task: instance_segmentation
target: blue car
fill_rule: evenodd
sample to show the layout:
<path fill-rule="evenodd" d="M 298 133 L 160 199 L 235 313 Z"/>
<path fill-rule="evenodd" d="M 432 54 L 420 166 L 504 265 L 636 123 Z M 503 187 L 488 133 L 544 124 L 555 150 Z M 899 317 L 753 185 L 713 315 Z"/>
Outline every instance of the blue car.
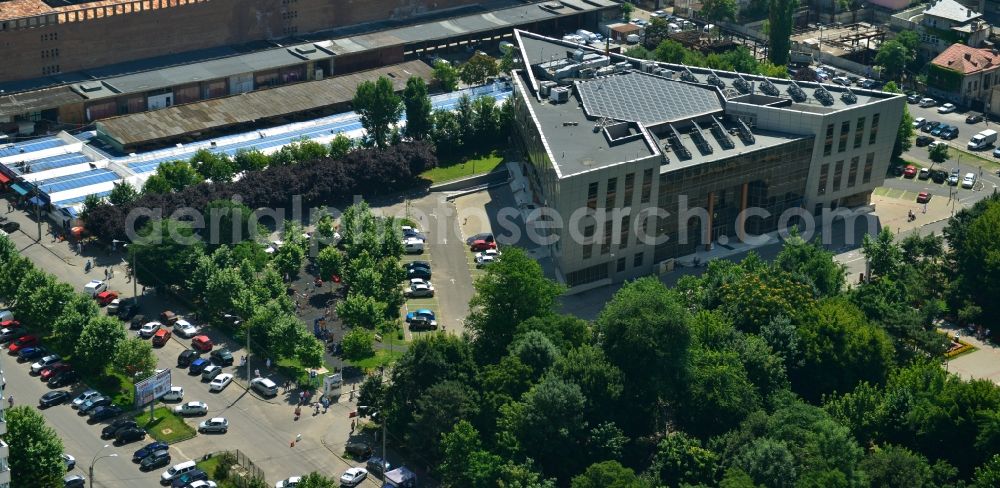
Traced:
<path fill-rule="evenodd" d="M 169 449 L 168 443 L 156 441 L 158 442 L 153 442 L 136 451 L 132 457 L 132 461 L 138 463 L 156 451 Z"/>
<path fill-rule="evenodd" d="M 189 373 L 193 375 L 200 374 L 207 366 L 211 364 L 209 360 L 202 358 L 198 358 L 191 362 L 189 368 Z"/>
<path fill-rule="evenodd" d="M 46 350 L 41 347 L 27 347 L 18 351 L 19 360 L 24 361 L 36 359 L 40 358 L 46 354 Z"/>
<path fill-rule="evenodd" d="M 408 322 L 412 321 L 414 318 L 419 316 L 428 318 L 430 320 L 436 320 L 434 312 L 428 309 L 419 309 L 412 312 L 407 313 L 405 320 Z"/>

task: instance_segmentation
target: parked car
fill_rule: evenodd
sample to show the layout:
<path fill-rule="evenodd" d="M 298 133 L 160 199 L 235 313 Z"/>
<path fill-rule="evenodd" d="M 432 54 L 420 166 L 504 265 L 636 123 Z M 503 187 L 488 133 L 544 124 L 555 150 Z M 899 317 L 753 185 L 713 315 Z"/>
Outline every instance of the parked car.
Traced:
<path fill-rule="evenodd" d="M 199 352 L 191 349 L 186 349 L 179 354 L 177 361 L 177 366 L 181 368 L 188 368 L 195 359 L 199 358 Z"/>
<path fill-rule="evenodd" d="M 984 118 L 982 114 L 971 114 L 966 117 L 965 122 L 968 124 L 972 124 L 981 122 L 985 119 Z"/>
<path fill-rule="evenodd" d="M 251 380 L 250 384 L 252 388 L 260 394 L 266 396 L 274 396 L 278 394 L 278 385 L 268 378 L 258 377 Z"/>
<path fill-rule="evenodd" d="M 368 472 L 365 468 L 357 467 L 351 467 L 344 472 L 339 479 L 342 486 L 354 487 L 361 483 L 365 479 L 367 478 Z"/>
<path fill-rule="evenodd" d="M 417 279 L 430 280 L 432 276 L 432 272 L 429 268 L 417 267 L 412 267 L 407 270 L 407 278 L 412 279 Z"/>
<path fill-rule="evenodd" d="M 954 186 L 958 186 L 960 179 L 960 174 L 958 169 L 952 169 L 947 181 L 949 185 Z"/>
<path fill-rule="evenodd" d="M 919 117 L 913 120 L 912 125 L 915 130 L 916 129 L 922 127 L 927 121 L 927 119 L 923 117 Z"/>
<path fill-rule="evenodd" d="M 38 359 L 44 357 L 48 352 L 45 348 L 38 346 L 32 346 L 23 348 L 18 351 L 18 362 L 25 362 Z"/>
<path fill-rule="evenodd" d="M 43 357 L 36 362 L 31 365 L 31 374 L 40 374 L 42 369 L 56 364 L 61 362 L 62 358 L 57 354 L 51 354 Z"/>
<path fill-rule="evenodd" d="M 410 330 L 416 331 L 425 330 L 437 330 L 437 324 L 436 320 L 423 316 L 416 316 L 413 320 L 409 322 L 409 326 Z"/>
<path fill-rule="evenodd" d="M 911 94 L 907 96 L 907 102 L 910 104 L 914 104 L 919 103 L 921 97 L 917 94 Z"/>
<path fill-rule="evenodd" d="M 51 391 L 44 394 L 39 400 L 39 408 L 48 408 L 56 405 L 60 405 L 70 399 L 70 395 L 68 392 L 61 390 Z"/>
<path fill-rule="evenodd" d="M 139 336 L 147 339 L 153 336 L 156 332 L 160 330 L 163 324 L 154 320 L 143 325 L 139 330 Z"/>
<path fill-rule="evenodd" d="M 72 366 L 66 363 L 62 363 L 60 362 L 46 367 L 41 370 L 39 376 L 42 381 L 47 381 L 58 374 L 64 371 L 68 371 L 72 370 Z"/>
<path fill-rule="evenodd" d="M 9 342 L 19 337 L 26 335 L 25 329 L 18 323 L 13 326 L 14 321 L 5 322 L 13 324 L 11 326 L 5 325 L 0 331 L 0 342 L 5 343 Z"/>
<path fill-rule="evenodd" d="M 375 476 L 382 477 L 383 474 L 391 469 L 390 463 L 381 457 L 373 456 L 366 461 L 366 468 L 369 473 Z"/>
<path fill-rule="evenodd" d="M 941 125 L 941 123 L 937 121 L 929 121 L 922 125 L 920 129 L 922 132 L 929 133 L 934 129 L 940 125 Z"/>
<path fill-rule="evenodd" d="M 907 178 L 913 178 L 917 175 L 917 170 L 915 166 L 911 165 L 907 165 L 904 170 L 903 176 Z"/>
<path fill-rule="evenodd" d="M 138 426 L 135 420 L 130 418 L 125 417 L 117 419 L 103 428 L 101 434 L 101 439 L 109 439 L 114 438 L 117 432 L 122 429 L 129 427 L 136 427 Z"/>
<path fill-rule="evenodd" d="M 405 254 L 420 254 L 424 252 L 425 248 L 425 241 L 417 238 L 405 238 L 403 241 L 403 246 Z"/>
<path fill-rule="evenodd" d="M 844 86 L 850 86 L 851 84 L 850 80 L 847 78 L 842 76 L 838 76 L 831 79 L 832 82 L 839 85 Z"/>
<path fill-rule="evenodd" d="M 169 445 L 165 442 L 159 441 L 155 441 L 137 450 L 133 455 L 132 461 L 138 463 L 152 454 L 157 451 L 169 449 Z"/>
<path fill-rule="evenodd" d="M 167 310 L 160 313 L 160 321 L 168 326 L 172 326 L 179 318 L 174 312 Z"/>
<path fill-rule="evenodd" d="M 422 240 L 426 240 L 426 236 L 417 229 L 409 226 L 403 226 L 401 227 L 403 238 L 416 238 Z"/>
<path fill-rule="evenodd" d="M 138 306 L 135 302 L 131 300 L 122 301 L 119 306 L 116 314 L 121 320 L 126 321 L 131 320 L 135 315 L 138 310 Z"/>
<path fill-rule="evenodd" d="M 97 407 L 90 413 L 88 422 L 94 423 L 115 417 L 123 413 L 122 409 L 114 404 L 109 404 L 111 405 Z"/>
<path fill-rule="evenodd" d="M 933 142 L 934 138 L 930 136 L 922 135 L 916 137 L 915 144 L 917 147 L 921 147 L 926 146 Z"/>
<path fill-rule="evenodd" d="M 13 221 L 7 221 L 0 225 L 0 229 L 9 234 L 16 232 L 20 229 L 20 223 Z"/>
<path fill-rule="evenodd" d="M 171 385 L 170 390 L 161 397 L 161 401 L 182 401 L 184 396 L 184 391 L 183 387 L 179 386 L 175 386 Z"/>
<path fill-rule="evenodd" d="M 71 455 L 64 453 L 61 456 L 64 462 L 67 471 L 72 470 L 76 465 L 76 459 Z"/>
<path fill-rule="evenodd" d="M 426 261 L 415 260 L 406 264 L 406 269 L 411 269 L 417 267 L 425 268 L 429 270 L 431 269 L 431 264 Z"/>
<path fill-rule="evenodd" d="M 231 383 L 234 376 L 233 374 L 225 373 L 217 376 L 210 382 L 209 389 L 211 391 L 222 391 Z"/>
<path fill-rule="evenodd" d="M 925 180 L 929 179 L 930 175 L 930 171 L 929 168 L 923 167 L 925 168 L 920 168 L 917 178 L 920 180 Z"/>
<path fill-rule="evenodd" d="M 209 480 L 198 480 L 186 485 L 186 488 L 217 488 L 218 485 L 213 481 Z"/>
<path fill-rule="evenodd" d="M 432 319 L 435 319 L 435 314 L 432 310 L 426 309 L 419 309 L 410 312 L 405 316 L 405 320 L 408 322 L 412 321 L 415 317 L 422 316 Z"/>
<path fill-rule="evenodd" d="M 300 481 L 301 481 L 302 477 L 298 476 L 293 476 L 279 481 L 275 484 L 275 488 L 293 488 L 297 486 Z"/>
<path fill-rule="evenodd" d="M 200 469 L 196 469 L 183 474 L 172 480 L 171 487 L 176 488 L 183 488 L 196 481 L 207 480 L 209 475 L 204 471 Z"/>
<path fill-rule="evenodd" d="M 921 107 L 932 107 L 936 105 L 937 104 L 936 100 L 935 100 L 931 98 L 924 98 L 920 100 L 919 105 Z"/>
<path fill-rule="evenodd" d="M 199 328 L 195 326 L 186 320 L 182 319 L 178 319 L 173 326 L 174 333 L 175 333 L 180 337 L 186 338 L 190 338 L 198 334 Z"/>
<path fill-rule="evenodd" d="M 222 367 L 214 364 L 209 364 L 203 369 L 201 377 L 203 382 L 211 381 L 217 376 L 222 373 Z"/>
<path fill-rule="evenodd" d="M 210 365 L 210 362 L 206 359 L 200 357 L 193 360 L 190 364 L 188 368 L 191 375 L 195 375 L 200 374 L 204 371 L 204 369 Z"/>
<path fill-rule="evenodd" d="M 141 326 L 147 322 L 144 315 L 139 314 L 134 316 L 130 319 L 130 330 L 137 330 L 141 328 Z M 119 316 L 121 317 L 121 313 Z"/>
<path fill-rule="evenodd" d="M 166 448 L 153 452 L 145 457 L 140 461 L 140 471 L 148 471 L 168 465 L 171 461 L 171 457 L 168 450 Z"/>
<path fill-rule="evenodd" d="M 79 377 L 78 373 L 72 370 L 68 370 L 66 371 L 62 371 L 48 379 L 47 383 L 50 388 L 54 388 L 71 385 L 79 381 Z"/>
<path fill-rule="evenodd" d="M 86 401 L 78 407 L 78 415 L 87 415 L 93 410 L 97 408 L 111 404 L 111 397 L 97 396 Z"/>
<path fill-rule="evenodd" d="M 941 137 L 946 140 L 952 140 L 958 137 L 959 133 L 958 127 L 954 126 L 948 126 L 947 128 L 941 131 Z"/>
<path fill-rule="evenodd" d="M 78 409 L 85 403 L 91 399 L 102 396 L 99 392 L 95 390 L 87 390 L 82 393 L 73 399 L 71 406 L 74 409 Z"/>
<path fill-rule="evenodd" d="M 948 175 L 946 171 L 940 170 L 933 170 L 931 173 L 931 178 L 933 182 L 939 184 L 944 183 L 947 179 Z"/>
<path fill-rule="evenodd" d="M 494 255 L 480 255 L 475 258 L 476 268 L 483 268 L 492 263 L 496 261 L 497 257 Z"/>
<path fill-rule="evenodd" d="M 168 342 L 171 337 L 171 331 L 167 329 L 160 329 L 155 332 L 152 338 L 152 345 L 155 347 L 162 347 Z"/>
<path fill-rule="evenodd" d="M 933 136 L 941 136 L 943 132 L 949 128 L 950 126 L 946 124 L 940 124 L 932 129 L 930 133 Z"/>
<path fill-rule="evenodd" d="M 119 296 L 117 292 L 108 290 L 106 290 L 99 293 L 95 296 L 96 301 L 98 302 L 99 306 L 107 306 L 115 300 L 117 300 Z"/>
<path fill-rule="evenodd" d="M 220 348 L 222 349 L 217 349 L 211 352 L 210 356 L 210 360 L 215 364 L 222 366 L 230 366 L 233 364 L 234 360 L 232 353 L 226 348 Z"/>
<path fill-rule="evenodd" d="M 198 431 L 202 433 L 214 432 L 225 433 L 228 431 L 228 420 L 222 417 L 215 417 L 201 422 L 198 427 Z"/>
<path fill-rule="evenodd" d="M 212 341 L 208 336 L 204 335 L 198 335 L 191 339 L 193 340 L 191 341 L 192 348 L 203 352 L 207 352 L 211 351 L 214 345 Z"/>
<path fill-rule="evenodd" d="M 146 437 L 147 432 L 143 429 L 138 427 L 129 427 L 118 431 L 115 435 L 115 440 L 116 444 L 121 445 L 142 440 Z"/>
<path fill-rule="evenodd" d="M 63 484 L 63 488 L 84 488 L 86 483 L 86 479 L 82 475 L 76 474 L 64 476 Z"/>
<path fill-rule="evenodd" d="M 38 344 L 39 340 L 36 336 L 32 335 L 24 335 L 12 341 L 8 347 L 9 354 L 14 355 L 18 354 L 19 351 L 24 348 L 34 346 Z"/>
<path fill-rule="evenodd" d="M 404 295 L 408 297 L 433 297 L 435 293 L 433 285 L 429 281 L 425 281 L 422 279 L 416 278 L 411 280 L 409 288 L 405 291 Z"/>
<path fill-rule="evenodd" d="M 345 444 L 345 452 L 350 455 L 356 458 L 362 458 L 366 459 L 372 456 L 372 448 L 368 443 L 360 441 L 352 441 Z"/>
<path fill-rule="evenodd" d="M 956 110 L 956 106 L 954 104 L 950 103 L 945 103 L 939 107 L 937 111 L 941 114 L 945 114 L 953 112 Z"/>
<path fill-rule="evenodd" d="M 94 297 L 100 293 L 108 289 L 108 285 L 103 281 L 94 279 L 85 284 L 83 288 L 83 292 L 89 296 Z"/>
<path fill-rule="evenodd" d="M 191 401 L 177 406 L 173 408 L 174 413 L 184 416 L 203 415 L 208 414 L 208 407 L 205 402 L 197 401 Z"/>
<path fill-rule="evenodd" d="M 976 179 L 975 173 L 969 172 L 964 177 L 962 181 L 962 188 L 970 189 L 974 187 Z"/>
<path fill-rule="evenodd" d="M 473 242 L 470 246 L 470 250 L 474 252 L 478 252 L 483 251 L 487 249 L 495 249 L 497 243 L 483 240 L 478 240 Z"/>

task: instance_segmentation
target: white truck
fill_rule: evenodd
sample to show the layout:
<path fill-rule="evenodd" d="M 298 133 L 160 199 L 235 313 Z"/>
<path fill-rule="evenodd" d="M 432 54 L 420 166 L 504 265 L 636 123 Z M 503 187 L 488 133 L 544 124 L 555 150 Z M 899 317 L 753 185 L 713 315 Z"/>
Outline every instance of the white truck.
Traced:
<path fill-rule="evenodd" d="M 576 30 L 576 35 L 580 36 L 587 42 L 598 42 L 602 40 L 602 36 L 589 31 L 582 29 Z"/>
<path fill-rule="evenodd" d="M 979 150 L 987 147 L 996 142 L 998 134 L 996 130 L 984 130 L 974 135 L 968 143 L 967 147 L 971 150 Z"/>

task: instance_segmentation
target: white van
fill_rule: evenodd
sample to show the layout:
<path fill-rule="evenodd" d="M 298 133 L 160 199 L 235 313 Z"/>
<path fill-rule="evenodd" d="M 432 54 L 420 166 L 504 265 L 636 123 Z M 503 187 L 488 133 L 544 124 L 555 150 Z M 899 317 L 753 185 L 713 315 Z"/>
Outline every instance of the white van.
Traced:
<path fill-rule="evenodd" d="M 89 296 L 93 297 L 102 292 L 107 290 L 108 286 L 104 281 L 94 279 L 87 283 L 83 288 L 83 292 Z"/>
<path fill-rule="evenodd" d="M 403 241 L 404 249 L 405 253 L 410 254 L 419 254 L 424 252 L 424 246 L 425 242 L 418 238 L 408 238 Z"/>
<path fill-rule="evenodd" d="M 996 130 L 983 130 L 972 137 L 967 146 L 971 150 L 977 150 L 982 149 L 996 142 L 998 134 Z"/>
<path fill-rule="evenodd" d="M 185 461 L 187 462 L 180 463 L 173 466 L 161 474 L 161 482 L 164 484 L 168 484 L 182 475 L 196 469 L 196 465 L 195 461 Z"/>
<path fill-rule="evenodd" d="M 924 108 L 931 107 L 935 106 L 937 104 L 936 100 L 935 100 L 931 98 L 924 98 L 919 101 L 919 106 Z"/>

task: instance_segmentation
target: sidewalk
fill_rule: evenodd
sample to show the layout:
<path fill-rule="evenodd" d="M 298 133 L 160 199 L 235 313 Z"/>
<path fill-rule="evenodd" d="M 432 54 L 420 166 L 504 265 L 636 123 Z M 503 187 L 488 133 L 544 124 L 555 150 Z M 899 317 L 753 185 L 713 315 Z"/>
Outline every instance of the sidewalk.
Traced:
<path fill-rule="evenodd" d="M 956 374 L 964 379 L 979 379 L 988 380 L 1000 385 L 1000 349 L 991 343 L 982 341 L 960 329 L 953 327 L 942 327 L 938 330 L 944 331 L 952 338 L 957 331 L 961 334 L 961 340 L 970 344 L 977 348 L 976 350 L 945 362 L 946 370 Z"/>

